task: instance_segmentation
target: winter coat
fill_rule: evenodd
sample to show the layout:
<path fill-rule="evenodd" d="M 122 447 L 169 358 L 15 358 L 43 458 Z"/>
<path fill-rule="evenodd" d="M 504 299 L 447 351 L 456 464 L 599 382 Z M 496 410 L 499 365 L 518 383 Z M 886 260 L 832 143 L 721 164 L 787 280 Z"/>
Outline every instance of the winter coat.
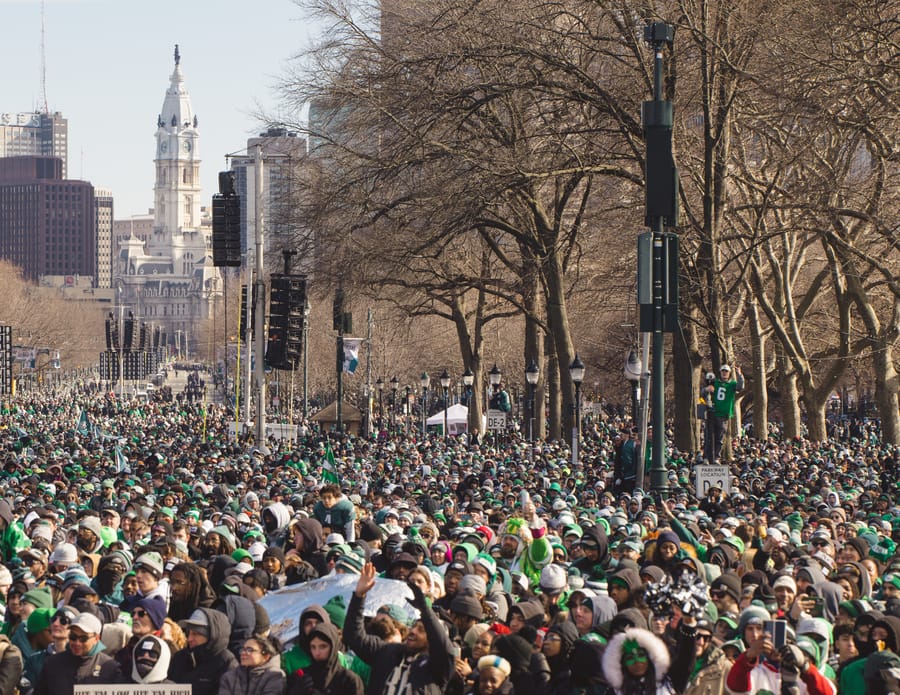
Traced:
<path fill-rule="evenodd" d="M 231 629 L 228 647 L 238 660 L 242 646 L 246 640 L 254 635 L 256 624 L 256 611 L 252 601 L 242 596 L 234 595 L 228 595 L 218 600 L 214 605 L 215 609 L 225 614 Z"/>
<path fill-rule="evenodd" d="M 361 678 L 349 669 L 343 666 L 339 649 L 341 640 L 336 627 L 330 623 L 321 623 L 309 634 L 309 639 L 315 637 L 331 644 L 331 652 L 325 663 L 311 662 L 304 671 L 306 679 L 295 672 L 290 674 L 287 683 L 286 695 L 309 695 L 308 682 L 311 678 L 315 693 L 323 695 L 363 695 L 365 689 Z"/>
<path fill-rule="evenodd" d="M 226 615 L 216 610 L 199 608 L 208 617 L 210 634 L 208 642 L 195 648 L 186 647 L 174 655 L 169 670 L 169 677 L 176 683 L 188 684 L 192 685 L 192 695 L 217 695 L 221 678 L 228 670 L 237 667 L 237 661 L 233 653 L 227 649 L 230 636 L 230 625 Z"/>
<path fill-rule="evenodd" d="M 0 695 L 14 695 L 17 691 L 23 671 L 23 660 L 21 652 L 6 636 L 0 636 Z"/>
<path fill-rule="evenodd" d="M 7 563 L 22 550 L 31 547 L 31 541 L 25 533 L 22 524 L 14 519 L 13 511 L 8 501 L 0 498 L 0 517 L 5 523 L 5 527 L 0 534 L 0 561 Z"/>
<path fill-rule="evenodd" d="M 610 686 L 615 693 L 622 693 L 626 678 L 631 678 L 627 673 L 622 663 L 623 653 L 623 645 L 626 640 L 635 641 L 647 652 L 655 677 L 655 683 L 638 684 L 642 692 L 659 695 L 675 693 L 668 676 L 671 658 L 664 642 L 649 631 L 639 628 L 627 628 L 625 632 L 616 634 L 609 642 L 602 659 L 603 671 Z M 635 692 L 634 684 L 629 684 L 629 692 Z"/>
<path fill-rule="evenodd" d="M 705 663 L 690 680 L 688 685 L 683 695 L 726 695 L 727 691 L 726 682 L 731 663 L 722 651 L 716 647 L 711 647 Z"/>
<path fill-rule="evenodd" d="M 105 647 L 102 642 L 98 642 L 87 657 L 76 656 L 68 649 L 47 658 L 35 686 L 34 695 L 73 695 L 75 685 L 96 683 L 105 684 L 121 682 L 121 671 L 118 663 L 104 652 Z"/>
<path fill-rule="evenodd" d="M 279 656 L 275 655 L 262 665 L 250 668 L 243 666 L 237 666 L 223 675 L 218 691 L 219 695 L 283 695 L 285 684 L 285 676 L 281 669 Z"/>
<path fill-rule="evenodd" d="M 347 646 L 355 651 L 372 669 L 367 692 L 373 695 L 382 693 L 393 669 L 402 663 L 408 655 L 405 644 L 389 643 L 376 636 L 366 634 L 363 625 L 363 600 L 354 593 L 349 604 L 344 627 L 344 636 Z M 429 650 L 417 655 L 409 668 L 408 683 L 408 695 L 441 695 L 454 670 L 455 660 L 450 652 L 451 644 L 448 634 L 433 611 L 428 606 L 421 611 L 421 619 L 428 638 Z"/>
<path fill-rule="evenodd" d="M 757 693 L 764 689 L 776 694 L 781 693 L 782 681 L 780 671 L 778 667 L 762 659 L 751 661 L 744 652 L 740 655 L 732 666 L 728 674 L 726 683 L 729 690 L 735 693 Z M 814 665 L 810 665 L 806 673 L 801 676 L 797 683 L 801 695 L 835 695 L 837 691 L 833 683 L 820 673 Z"/>

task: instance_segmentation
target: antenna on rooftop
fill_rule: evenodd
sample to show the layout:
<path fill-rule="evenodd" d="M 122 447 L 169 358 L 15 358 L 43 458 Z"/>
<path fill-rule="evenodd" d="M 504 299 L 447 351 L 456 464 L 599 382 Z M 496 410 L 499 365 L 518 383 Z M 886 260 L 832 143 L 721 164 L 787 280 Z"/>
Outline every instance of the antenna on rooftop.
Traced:
<path fill-rule="evenodd" d="M 45 38 L 45 0 L 41 0 L 41 43 L 40 47 L 41 55 L 41 104 L 40 109 L 43 114 L 48 114 L 49 112 L 46 88 L 46 61 Z"/>

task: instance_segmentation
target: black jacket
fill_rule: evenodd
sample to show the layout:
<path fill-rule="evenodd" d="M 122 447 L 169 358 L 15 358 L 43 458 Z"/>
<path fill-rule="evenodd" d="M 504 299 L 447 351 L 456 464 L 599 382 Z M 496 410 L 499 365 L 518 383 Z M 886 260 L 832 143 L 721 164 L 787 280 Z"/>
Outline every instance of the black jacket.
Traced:
<path fill-rule="evenodd" d="M 121 671 L 118 663 L 111 657 L 103 652 L 104 646 L 99 642 L 88 657 L 77 657 L 68 650 L 48 656 L 36 683 L 34 695 L 73 695 L 75 685 L 96 683 L 103 684 L 117 683 L 121 681 Z"/>
<path fill-rule="evenodd" d="M 169 670 L 169 678 L 176 683 L 192 685 L 192 695 L 216 695 L 219 689 L 220 680 L 224 673 L 238 665 L 236 658 L 228 648 L 230 633 L 230 625 L 225 614 L 208 608 L 200 608 L 207 616 L 210 627 L 210 636 L 208 642 L 194 649 L 187 647 L 174 654 Z"/>
<path fill-rule="evenodd" d="M 358 656 L 371 666 L 371 674 L 366 692 L 372 695 L 381 695 L 392 670 L 402 662 L 407 655 L 405 644 L 388 643 L 378 637 L 366 634 L 363 625 L 363 600 L 353 594 L 350 601 L 344 627 L 344 635 L 347 646 L 354 650 Z M 456 660 L 450 653 L 452 645 L 447 632 L 431 608 L 426 606 L 421 612 L 421 619 L 428 638 L 429 650 L 419 654 L 411 666 L 408 677 L 409 695 L 441 695 L 454 670 Z"/>

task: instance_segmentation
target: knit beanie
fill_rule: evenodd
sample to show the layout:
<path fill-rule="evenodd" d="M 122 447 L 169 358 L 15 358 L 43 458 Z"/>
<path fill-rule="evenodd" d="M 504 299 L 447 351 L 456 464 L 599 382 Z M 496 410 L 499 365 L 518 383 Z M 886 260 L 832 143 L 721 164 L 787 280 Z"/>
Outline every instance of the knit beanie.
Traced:
<path fill-rule="evenodd" d="M 328 614 L 332 623 L 340 629 L 343 629 L 347 612 L 347 608 L 343 595 L 337 594 L 327 601 L 323 607 Z"/>
<path fill-rule="evenodd" d="M 26 623 L 26 630 L 28 635 L 35 635 L 49 628 L 55 611 L 51 608 L 47 607 L 42 607 L 34 610 L 29 616 Z"/>

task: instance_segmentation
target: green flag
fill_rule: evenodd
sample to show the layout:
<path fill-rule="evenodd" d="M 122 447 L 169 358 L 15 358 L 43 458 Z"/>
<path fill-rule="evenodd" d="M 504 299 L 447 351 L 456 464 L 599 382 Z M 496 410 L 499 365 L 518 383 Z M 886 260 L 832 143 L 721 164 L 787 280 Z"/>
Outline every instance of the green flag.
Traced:
<path fill-rule="evenodd" d="M 78 422 L 76 426 L 76 432 L 82 436 L 88 436 L 91 432 L 91 425 L 86 411 L 82 409 L 79 416 Z"/>
<path fill-rule="evenodd" d="M 339 478 L 337 472 L 337 468 L 334 455 L 330 445 L 326 445 L 326 449 L 325 456 L 321 463 L 322 467 L 322 478 L 325 483 L 339 483 Z"/>

